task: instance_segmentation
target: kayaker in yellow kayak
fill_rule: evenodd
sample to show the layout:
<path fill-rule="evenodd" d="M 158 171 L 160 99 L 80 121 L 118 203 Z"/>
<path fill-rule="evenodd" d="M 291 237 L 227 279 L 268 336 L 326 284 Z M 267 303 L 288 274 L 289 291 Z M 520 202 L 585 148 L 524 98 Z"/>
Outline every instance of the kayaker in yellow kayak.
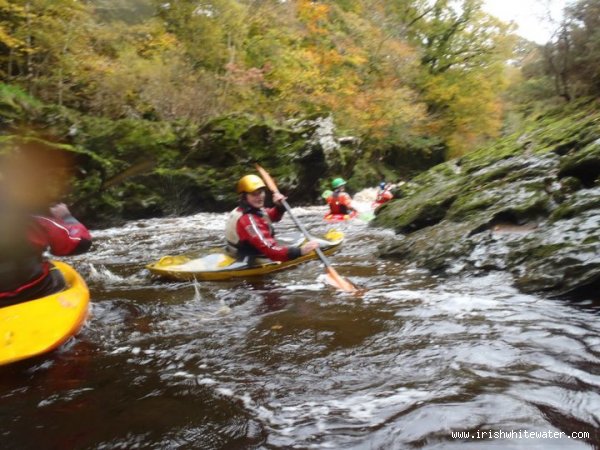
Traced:
<path fill-rule="evenodd" d="M 55 193 L 48 181 L 49 176 L 40 173 L 52 173 L 51 161 L 36 162 L 39 151 L 25 153 L 25 149 L 16 156 L 10 157 L 5 155 L 0 162 L 0 307 L 46 296 L 64 289 L 66 285 L 61 273 L 43 256 L 46 250 L 57 256 L 66 256 L 85 252 L 90 248 L 92 239 L 87 228 L 73 217 L 67 206 L 60 203 L 48 208 L 47 203 Z M 46 209 L 47 214 L 37 215 L 29 212 Z M 58 159 L 53 153 L 49 158 Z"/>
<path fill-rule="evenodd" d="M 280 221 L 286 209 L 280 203 L 285 197 L 279 193 L 273 194 L 274 207 L 265 209 L 266 186 L 263 180 L 257 175 L 246 175 L 240 179 L 237 185 L 237 192 L 239 196 L 239 206 L 230 213 L 226 226 L 225 235 L 230 252 L 239 257 L 252 256 L 264 256 L 275 261 L 287 261 L 307 254 L 316 249 L 319 245 L 318 241 L 312 240 L 301 246 L 284 246 L 279 244 L 274 237 L 275 233 L 272 223 Z"/>

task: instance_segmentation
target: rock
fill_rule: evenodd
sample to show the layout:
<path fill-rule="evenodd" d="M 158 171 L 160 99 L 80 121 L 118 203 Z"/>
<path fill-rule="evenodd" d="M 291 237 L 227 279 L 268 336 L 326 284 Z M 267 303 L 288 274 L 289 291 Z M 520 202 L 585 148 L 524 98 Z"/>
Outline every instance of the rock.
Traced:
<path fill-rule="evenodd" d="M 478 273 L 493 270 L 506 270 L 514 276 L 515 285 L 524 292 L 542 292 L 550 296 L 571 294 L 587 287 L 600 285 L 600 142 L 600 113 L 594 110 L 567 115 L 552 115 L 543 123 L 536 122 L 536 128 L 499 141 L 496 145 L 439 165 L 416 177 L 400 189 L 398 197 L 379 209 L 372 225 L 392 228 L 401 236 L 378 247 L 380 256 L 401 258 L 437 273 L 455 274 Z"/>
<path fill-rule="evenodd" d="M 582 287 L 597 283 L 600 279 L 600 239 L 599 214 L 597 208 L 580 214 L 572 218 L 556 221 L 550 226 L 542 228 L 533 232 L 524 238 L 510 245 L 511 249 L 507 257 L 508 265 L 515 278 L 516 285 L 525 292 L 545 291 L 555 295 L 564 295 Z"/>

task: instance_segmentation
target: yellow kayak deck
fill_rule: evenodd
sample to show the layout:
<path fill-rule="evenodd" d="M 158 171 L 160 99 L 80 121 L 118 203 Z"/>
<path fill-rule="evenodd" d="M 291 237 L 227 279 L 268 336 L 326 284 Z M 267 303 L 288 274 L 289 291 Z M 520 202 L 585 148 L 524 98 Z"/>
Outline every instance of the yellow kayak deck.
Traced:
<path fill-rule="evenodd" d="M 286 269 L 317 258 L 317 254 L 313 252 L 295 259 L 283 262 L 273 261 L 265 258 L 245 259 L 236 259 L 229 255 L 221 248 L 216 248 L 202 255 L 193 258 L 185 255 L 173 256 L 165 256 L 156 262 L 145 266 L 153 275 L 173 280 L 193 280 L 212 281 L 225 280 L 263 275 Z M 320 243 L 322 252 L 328 255 L 333 253 L 339 249 L 345 236 L 339 231 L 331 230 L 321 239 L 317 239 Z M 301 240 L 295 244 L 301 244 Z"/>
<path fill-rule="evenodd" d="M 85 282 L 82 278 L 70 265 L 57 261 L 52 261 L 55 267 L 60 270 L 69 288 L 58 293 L 41 298 L 5 307 L 0 308 L 0 365 L 6 364 L 39 355 L 55 349 L 79 331 L 88 315 L 89 305 L 89 291 Z"/>

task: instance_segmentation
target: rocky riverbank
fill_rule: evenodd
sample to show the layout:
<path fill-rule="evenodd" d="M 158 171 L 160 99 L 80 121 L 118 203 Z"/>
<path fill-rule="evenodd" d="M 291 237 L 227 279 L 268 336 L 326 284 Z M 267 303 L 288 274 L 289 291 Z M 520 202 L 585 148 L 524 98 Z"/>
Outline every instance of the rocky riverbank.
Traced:
<path fill-rule="evenodd" d="M 600 285 L 600 105 L 593 100 L 532 117 L 519 132 L 467 156 L 441 164 L 416 177 L 396 192 L 397 199 L 381 207 L 373 224 L 393 228 L 397 234 L 396 239 L 381 245 L 379 251 L 382 257 L 400 258 L 436 273 L 455 274 L 506 270 L 514 276 L 515 283 L 523 292 L 541 292 L 551 296 L 588 293 Z"/>

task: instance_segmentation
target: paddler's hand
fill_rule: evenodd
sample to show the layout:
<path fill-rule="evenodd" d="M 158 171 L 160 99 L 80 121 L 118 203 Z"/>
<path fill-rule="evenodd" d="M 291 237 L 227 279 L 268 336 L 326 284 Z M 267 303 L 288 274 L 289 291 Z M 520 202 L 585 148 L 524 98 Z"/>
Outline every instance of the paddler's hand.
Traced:
<path fill-rule="evenodd" d="M 274 192 L 272 198 L 274 203 L 278 204 L 282 204 L 280 203 L 287 198 L 287 197 L 282 194 L 279 192 Z"/>
<path fill-rule="evenodd" d="M 308 254 L 313 251 L 317 248 L 319 247 L 319 242 L 314 240 L 308 242 L 301 247 L 301 255 L 303 256 Z"/>

